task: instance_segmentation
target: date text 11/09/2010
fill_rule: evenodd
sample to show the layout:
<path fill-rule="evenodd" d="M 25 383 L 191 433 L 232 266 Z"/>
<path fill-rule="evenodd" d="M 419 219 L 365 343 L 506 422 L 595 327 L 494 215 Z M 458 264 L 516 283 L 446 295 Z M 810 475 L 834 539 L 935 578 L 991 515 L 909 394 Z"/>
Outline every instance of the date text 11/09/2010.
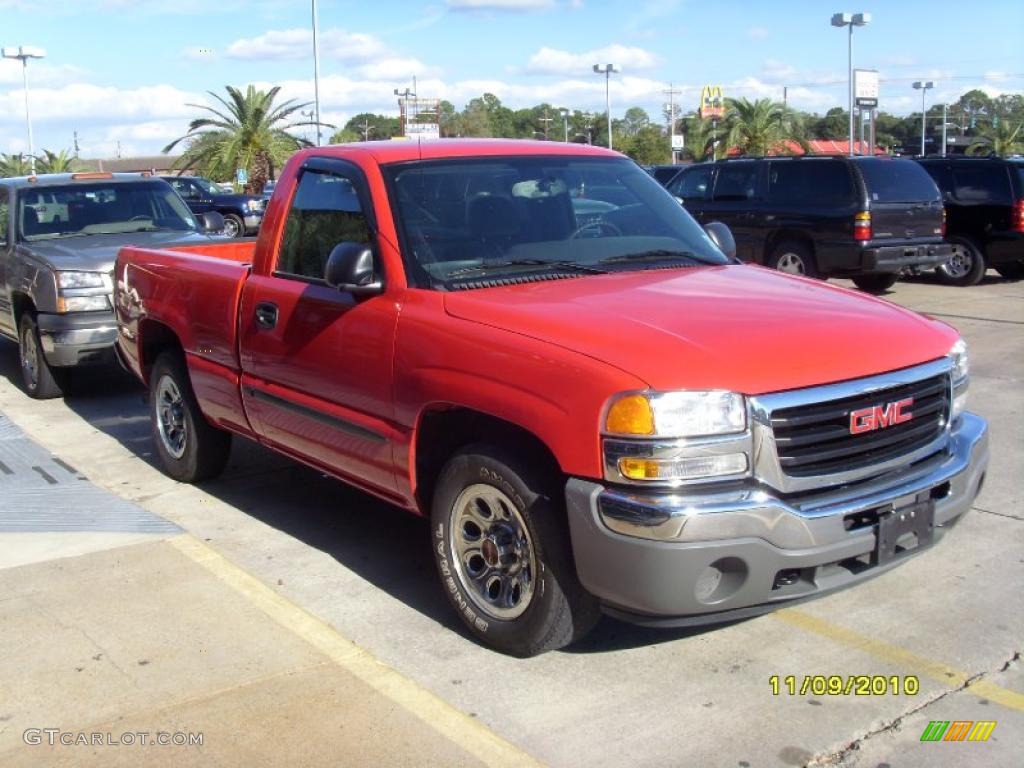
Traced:
<path fill-rule="evenodd" d="M 834 675 L 805 675 L 799 678 L 793 675 L 783 676 L 773 675 L 768 679 L 773 695 L 813 695 L 817 696 L 858 695 L 917 695 L 920 689 L 919 679 L 915 676 L 850 675 L 846 676 Z"/>

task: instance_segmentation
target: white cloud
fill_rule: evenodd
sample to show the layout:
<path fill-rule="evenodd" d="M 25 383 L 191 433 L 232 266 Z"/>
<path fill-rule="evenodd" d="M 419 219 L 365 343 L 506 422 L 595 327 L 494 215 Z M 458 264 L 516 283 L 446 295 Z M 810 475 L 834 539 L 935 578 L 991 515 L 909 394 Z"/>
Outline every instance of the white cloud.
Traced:
<path fill-rule="evenodd" d="M 429 67 L 416 58 L 388 57 L 355 68 L 356 73 L 369 80 L 384 81 L 395 80 L 405 82 L 414 77 L 432 77 L 437 75 L 439 71 L 437 67 Z"/>
<path fill-rule="evenodd" d="M 767 59 L 763 62 L 761 75 L 768 80 L 779 82 L 786 80 L 790 80 L 798 74 L 798 70 L 791 65 L 775 59 Z"/>
<path fill-rule="evenodd" d="M 312 58 L 312 33 L 310 29 L 297 28 L 284 30 L 270 30 L 256 37 L 236 40 L 228 46 L 227 55 L 232 59 L 290 60 Z M 374 36 L 361 33 L 351 33 L 338 28 L 331 28 L 321 32 L 317 42 L 322 56 L 342 61 L 367 61 L 388 52 L 386 46 Z"/>
<path fill-rule="evenodd" d="M 70 65 L 52 65 L 44 61 L 29 61 L 28 76 L 30 90 L 40 85 L 63 83 L 80 79 L 87 75 L 88 71 L 82 68 Z M 16 85 L 21 86 L 23 79 L 22 65 L 20 61 L 11 59 L 0 59 L 0 85 Z"/>
<path fill-rule="evenodd" d="M 543 47 L 531 56 L 526 68 L 527 72 L 535 74 L 560 74 L 564 75 L 579 74 L 592 70 L 594 64 L 611 63 L 621 70 L 641 70 L 655 68 L 659 63 L 659 59 L 653 54 L 641 48 L 616 44 L 584 52 L 579 54 L 547 47 Z"/>
<path fill-rule="evenodd" d="M 457 11 L 510 11 L 515 12 L 545 10 L 554 6 L 553 0 L 448 0 L 447 4 L 450 9 Z"/>
<path fill-rule="evenodd" d="M 767 39 L 771 33 L 767 28 L 761 27 L 751 27 L 745 32 L 748 39 L 757 41 Z"/>

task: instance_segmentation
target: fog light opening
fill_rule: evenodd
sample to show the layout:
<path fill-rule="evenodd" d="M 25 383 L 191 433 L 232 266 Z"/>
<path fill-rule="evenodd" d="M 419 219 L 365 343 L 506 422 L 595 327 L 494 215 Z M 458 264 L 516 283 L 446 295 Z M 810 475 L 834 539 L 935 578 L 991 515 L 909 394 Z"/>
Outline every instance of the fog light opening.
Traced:
<path fill-rule="evenodd" d="M 951 489 L 951 484 L 947 481 L 931 489 L 930 494 L 930 498 L 934 500 L 940 500 L 949 496 Z"/>
<path fill-rule="evenodd" d="M 748 568 L 744 561 L 735 557 L 726 557 L 715 561 L 703 569 L 696 581 L 694 592 L 696 599 L 700 602 L 706 604 L 718 603 L 728 599 L 741 589 L 747 578 Z"/>

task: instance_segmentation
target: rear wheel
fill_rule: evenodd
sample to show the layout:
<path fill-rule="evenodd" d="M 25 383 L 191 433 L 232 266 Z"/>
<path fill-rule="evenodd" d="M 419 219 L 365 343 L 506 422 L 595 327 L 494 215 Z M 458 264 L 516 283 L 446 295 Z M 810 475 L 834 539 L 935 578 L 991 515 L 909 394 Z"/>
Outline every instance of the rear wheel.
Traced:
<path fill-rule="evenodd" d="M 233 238 L 239 238 L 244 236 L 245 232 L 244 222 L 240 217 L 234 214 L 226 214 L 224 217 L 224 225 L 223 234 L 228 237 Z"/>
<path fill-rule="evenodd" d="M 1016 262 L 1008 262 L 995 266 L 996 271 L 1004 278 L 1009 279 L 1019 279 L 1024 278 L 1024 261 L 1018 261 Z"/>
<path fill-rule="evenodd" d="M 953 255 L 950 260 L 936 268 L 936 274 L 941 282 L 947 285 L 960 286 L 971 286 L 980 282 L 986 272 L 986 267 L 983 255 L 975 242 L 968 238 L 960 237 L 953 237 L 948 239 L 953 248 Z"/>
<path fill-rule="evenodd" d="M 45 357 L 40 340 L 37 323 L 31 312 L 26 312 L 22 315 L 19 325 L 19 356 L 22 384 L 27 394 L 36 399 L 50 399 L 62 396 L 70 381 L 70 373 L 68 369 L 50 366 Z"/>
<path fill-rule="evenodd" d="M 797 241 L 784 241 L 775 247 L 768 262 L 768 266 L 779 271 L 789 274 L 803 275 L 809 277 L 820 277 L 811 248 L 805 244 Z"/>
<path fill-rule="evenodd" d="M 899 277 L 898 273 L 884 273 L 853 276 L 852 280 L 858 288 L 869 293 L 883 293 L 893 286 L 897 281 Z"/>
<path fill-rule="evenodd" d="M 496 445 L 472 445 L 455 454 L 444 466 L 434 494 L 432 510 L 432 545 L 445 594 L 471 633 L 482 642 L 502 652 L 527 657 L 564 646 L 587 634 L 599 618 L 598 602 L 579 584 L 571 552 L 563 499 L 557 481 L 531 463 Z"/>
<path fill-rule="evenodd" d="M 192 389 L 186 365 L 180 355 L 166 351 L 158 357 L 151 372 L 149 401 L 152 431 L 155 445 L 163 469 L 168 475 L 181 482 L 193 483 L 214 477 L 224 469 L 230 452 L 231 434 L 209 424 L 201 412 Z"/>

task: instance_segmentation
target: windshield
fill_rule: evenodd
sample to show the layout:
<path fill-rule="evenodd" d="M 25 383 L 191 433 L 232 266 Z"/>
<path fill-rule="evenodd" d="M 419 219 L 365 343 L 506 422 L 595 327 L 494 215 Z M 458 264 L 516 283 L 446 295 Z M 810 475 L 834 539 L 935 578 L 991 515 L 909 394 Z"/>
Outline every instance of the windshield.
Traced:
<path fill-rule="evenodd" d="M 488 280 L 554 271 L 578 274 L 652 268 L 673 261 L 693 265 L 730 263 L 687 212 L 648 174 L 630 160 L 617 158 L 524 156 L 477 159 L 447 159 L 396 164 L 386 169 L 404 241 L 403 253 L 410 282 L 422 288 L 456 289 L 485 275 Z"/>
<path fill-rule="evenodd" d="M 75 183 L 64 186 L 51 186 L 23 190 L 18 198 L 17 219 L 22 239 L 32 241 L 97 234 L 112 234 L 161 230 L 189 232 L 196 230 L 196 221 L 187 207 L 166 182 L 154 180 L 129 183 Z"/>
<path fill-rule="evenodd" d="M 867 189 L 868 200 L 872 202 L 910 202 L 938 200 L 940 196 L 932 177 L 914 160 L 899 158 L 865 158 L 856 163 L 861 172 Z"/>
<path fill-rule="evenodd" d="M 198 177 L 193 177 L 192 181 L 205 193 L 212 196 L 220 195 L 224 194 L 223 189 L 206 178 Z"/>

